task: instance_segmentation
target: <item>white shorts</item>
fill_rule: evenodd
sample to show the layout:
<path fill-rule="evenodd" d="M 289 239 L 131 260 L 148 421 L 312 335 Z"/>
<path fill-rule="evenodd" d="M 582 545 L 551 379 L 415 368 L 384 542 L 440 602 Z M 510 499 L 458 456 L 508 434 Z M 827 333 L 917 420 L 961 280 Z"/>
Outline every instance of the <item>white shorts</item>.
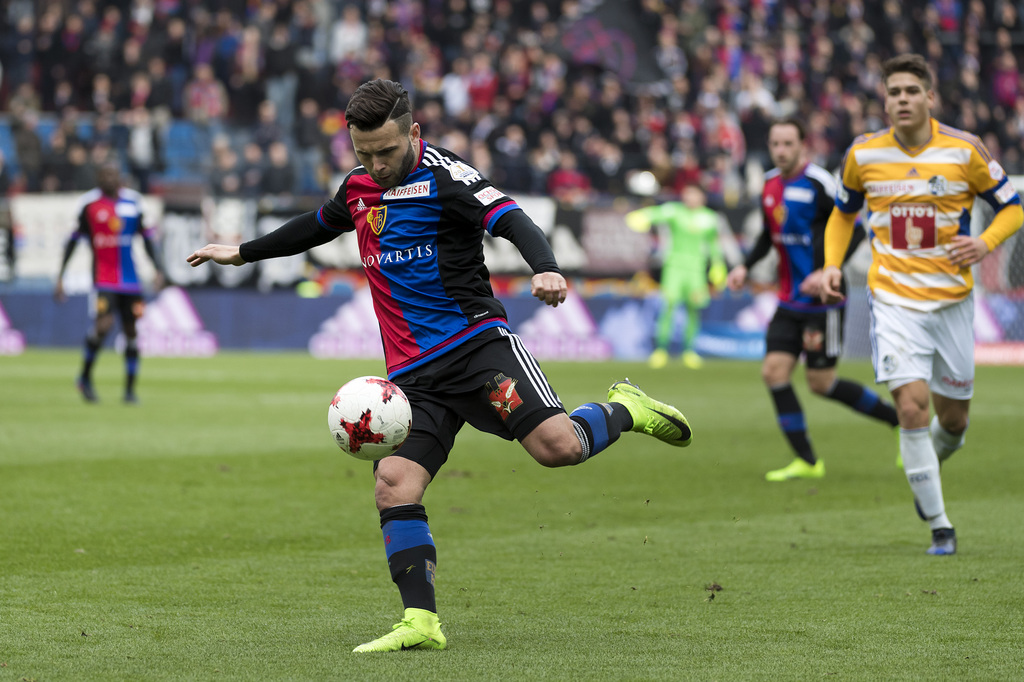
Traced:
<path fill-rule="evenodd" d="M 882 303 L 870 296 L 871 322 L 871 341 L 876 383 L 886 383 L 891 390 L 916 380 L 925 380 L 933 392 L 952 399 L 967 400 L 973 396 L 974 370 L 974 336 L 973 329 L 974 303 L 973 293 L 961 302 L 930 312 L 924 312 Z"/>

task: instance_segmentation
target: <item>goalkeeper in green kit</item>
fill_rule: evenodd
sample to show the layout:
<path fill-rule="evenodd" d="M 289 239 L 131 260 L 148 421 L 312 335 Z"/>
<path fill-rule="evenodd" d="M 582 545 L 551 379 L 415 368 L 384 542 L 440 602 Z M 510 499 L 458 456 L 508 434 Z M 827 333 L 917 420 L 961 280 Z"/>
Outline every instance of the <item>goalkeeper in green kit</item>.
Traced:
<path fill-rule="evenodd" d="M 664 368 L 669 362 L 668 348 L 674 332 L 673 321 L 677 307 L 685 304 L 686 314 L 682 363 L 692 369 L 699 369 L 704 362 L 693 346 L 700 329 L 702 311 L 710 303 L 709 281 L 716 287 L 722 286 L 726 280 L 727 270 L 719 243 L 718 226 L 720 216 L 706 205 L 706 198 L 702 189 L 694 185 L 687 185 L 681 192 L 681 201 L 674 201 L 633 211 L 625 216 L 627 226 L 638 232 L 648 232 L 652 225 L 664 225 L 668 230 L 671 242 L 665 247 L 660 286 L 663 306 L 657 321 L 655 347 L 649 359 L 651 368 Z"/>

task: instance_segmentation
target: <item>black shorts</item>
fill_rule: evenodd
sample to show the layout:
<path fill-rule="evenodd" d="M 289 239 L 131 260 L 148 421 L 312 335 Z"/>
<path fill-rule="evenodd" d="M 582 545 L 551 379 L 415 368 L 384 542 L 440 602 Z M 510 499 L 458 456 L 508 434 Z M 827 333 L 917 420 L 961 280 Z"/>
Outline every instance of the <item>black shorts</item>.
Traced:
<path fill-rule="evenodd" d="M 412 408 L 412 429 L 406 441 L 394 455 L 417 462 L 435 476 L 446 461 L 460 429 L 467 423 L 479 430 L 510 440 L 524 438 L 546 419 L 565 410 L 540 367 L 518 336 L 503 328 L 489 329 L 439 358 L 396 377 L 395 382 L 406 393 Z"/>
<path fill-rule="evenodd" d="M 145 306 L 142 294 L 135 294 L 96 290 L 93 295 L 91 311 L 94 318 L 107 314 L 116 314 L 119 318 L 123 329 L 127 335 L 131 336 L 135 335 L 135 323 L 143 315 Z"/>
<path fill-rule="evenodd" d="M 844 308 L 833 308 L 820 312 L 797 312 L 779 306 L 768 327 L 766 339 L 766 352 L 785 352 L 799 358 L 801 353 L 806 353 L 806 367 L 813 369 L 834 368 L 842 351 Z"/>

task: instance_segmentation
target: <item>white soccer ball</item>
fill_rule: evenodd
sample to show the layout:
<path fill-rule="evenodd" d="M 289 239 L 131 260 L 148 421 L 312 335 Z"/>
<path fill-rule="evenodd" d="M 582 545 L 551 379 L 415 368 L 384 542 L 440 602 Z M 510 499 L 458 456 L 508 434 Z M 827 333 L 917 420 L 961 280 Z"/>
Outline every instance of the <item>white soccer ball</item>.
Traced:
<path fill-rule="evenodd" d="M 357 459 L 368 461 L 378 460 L 392 454 L 403 444 L 411 429 L 412 413 L 408 399 L 399 387 L 387 379 L 374 376 L 364 376 L 350 380 L 338 390 L 328 408 L 328 424 L 334 440 L 342 450 Z"/>

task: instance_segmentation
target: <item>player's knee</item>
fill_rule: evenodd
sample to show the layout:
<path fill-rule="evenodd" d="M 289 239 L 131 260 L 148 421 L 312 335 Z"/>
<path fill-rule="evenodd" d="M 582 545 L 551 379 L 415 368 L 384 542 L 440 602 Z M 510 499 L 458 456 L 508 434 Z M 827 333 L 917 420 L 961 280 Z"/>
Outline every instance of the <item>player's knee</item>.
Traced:
<path fill-rule="evenodd" d="M 820 396 L 826 396 L 829 392 L 834 382 L 834 378 L 830 377 L 821 377 L 808 374 L 807 380 L 808 382 L 808 386 L 813 393 Z"/>
<path fill-rule="evenodd" d="M 555 438 L 546 439 L 539 447 L 535 447 L 529 452 L 540 465 L 550 468 L 555 468 L 574 465 L 579 463 L 582 453 L 582 448 L 578 439 L 574 433 L 560 435 Z"/>

